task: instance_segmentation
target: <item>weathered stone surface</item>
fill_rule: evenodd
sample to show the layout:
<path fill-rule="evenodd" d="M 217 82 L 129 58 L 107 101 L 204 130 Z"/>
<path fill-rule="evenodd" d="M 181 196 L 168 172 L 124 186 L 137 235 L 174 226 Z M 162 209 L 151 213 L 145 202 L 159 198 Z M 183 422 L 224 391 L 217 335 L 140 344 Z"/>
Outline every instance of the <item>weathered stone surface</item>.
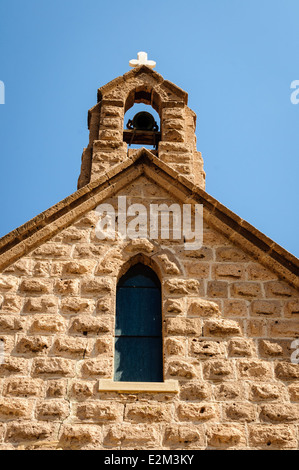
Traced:
<path fill-rule="evenodd" d="M 263 380 L 266 378 L 273 378 L 273 373 L 272 364 L 265 361 L 251 360 L 243 360 L 239 361 L 238 368 L 240 377 L 242 378 Z"/>
<path fill-rule="evenodd" d="M 183 295 L 190 294 L 196 294 L 200 295 L 203 293 L 202 286 L 200 282 L 200 281 L 189 279 L 191 280 L 177 279 L 172 279 L 174 280 L 169 280 L 165 282 L 165 289 L 171 294 Z"/>
<path fill-rule="evenodd" d="M 86 403 L 80 404 L 77 407 L 77 411 L 76 413 L 78 418 L 83 421 L 95 421 L 102 422 L 119 421 L 123 415 L 124 406 L 120 404 L 115 404 L 111 402 L 105 402 L 101 403 L 93 402 Z"/>
<path fill-rule="evenodd" d="M 228 361 L 224 359 L 225 360 L 219 360 L 207 361 L 203 366 L 203 370 L 204 378 L 208 380 L 220 381 L 234 378 L 234 371 L 233 364 Z"/>
<path fill-rule="evenodd" d="M 210 281 L 209 283 L 208 281 L 207 293 L 208 297 L 213 298 L 227 298 L 228 296 L 228 283 L 224 281 Z"/>
<path fill-rule="evenodd" d="M 221 315 L 220 310 L 218 304 L 202 299 L 192 299 L 192 301 L 190 304 L 188 311 L 188 315 L 194 316 L 205 317 L 217 317 Z"/>
<path fill-rule="evenodd" d="M 31 325 L 30 332 L 35 333 L 53 333 L 64 332 L 66 328 L 66 323 L 64 319 L 59 315 L 35 315 L 33 321 Z"/>
<path fill-rule="evenodd" d="M 5 313 L 20 313 L 22 308 L 23 300 L 23 298 L 15 294 L 6 294 L 3 301 L 1 305 L 1 311 Z"/>
<path fill-rule="evenodd" d="M 49 349 L 51 344 L 51 340 L 47 337 L 33 336 L 31 337 L 22 337 L 18 342 L 16 346 L 16 350 L 18 354 L 29 356 L 35 356 L 38 354 L 42 354 L 42 355 L 46 354 Z"/>
<path fill-rule="evenodd" d="M 278 301 L 260 300 L 256 300 L 251 302 L 251 313 L 252 315 L 261 316 L 261 315 L 266 316 L 279 316 L 280 314 L 281 309 L 280 302 Z"/>
<path fill-rule="evenodd" d="M 294 423 L 298 422 L 299 412 L 298 405 L 282 404 L 274 404 L 270 404 L 262 405 L 260 412 L 260 417 L 262 421 L 276 423 L 285 423 L 294 422 Z"/>
<path fill-rule="evenodd" d="M 165 341 L 165 351 L 166 349 L 168 355 L 184 355 L 186 348 L 186 341 L 185 339 L 167 338 Z"/>
<path fill-rule="evenodd" d="M 83 358 L 89 355 L 91 350 L 91 346 L 86 339 L 67 337 L 69 336 L 59 336 L 55 341 L 53 347 L 53 352 L 58 356 L 72 357 Z"/>
<path fill-rule="evenodd" d="M 32 369 L 32 375 L 35 376 L 71 376 L 71 377 L 75 375 L 75 365 L 76 365 L 73 361 L 62 358 L 56 358 L 53 357 L 49 358 L 42 358 L 34 359 Z"/>
<path fill-rule="evenodd" d="M 44 440 L 49 439 L 53 435 L 54 429 L 51 424 L 43 423 L 38 423 L 25 421 L 23 422 L 16 422 L 8 424 L 7 429 L 7 433 L 6 438 L 10 441 L 17 442 Z"/>
<path fill-rule="evenodd" d="M 79 297 L 68 297 L 61 300 L 61 312 L 64 314 L 76 314 L 91 313 L 94 307 L 93 302 L 92 300 Z"/>
<path fill-rule="evenodd" d="M 33 406 L 33 402 L 24 399 L 14 398 L 9 398 L 5 397 L 7 398 L 0 399 L 0 419 L 7 421 L 23 418 L 29 418 L 32 411 Z"/>
<path fill-rule="evenodd" d="M 64 420 L 69 416 L 70 412 L 69 402 L 62 400 L 51 400 L 43 400 L 39 402 L 36 406 L 35 415 L 38 420 L 51 421 L 60 421 Z"/>
<path fill-rule="evenodd" d="M 200 336 L 202 332 L 201 326 L 202 324 L 200 319 L 196 319 L 186 318 L 176 317 L 178 318 L 168 318 L 166 321 L 166 331 L 168 335 L 191 335 Z"/>
<path fill-rule="evenodd" d="M 245 434 L 245 430 L 243 426 L 236 424 L 212 424 L 207 427 L 207 435 L 208 445 L 212 447 L 218 448 L 222 448 L 226 449 L 239 447 L 245 445 L 246 441 Z"/>
<path fill-rule="evenodd" d="M 51 379 L 52 380 L 48 380 L 46 394 L 47 398 L 61 398 L 66 397 L 67 393 L 67 379 L 63 379 L 59 380 Z"/>
<path fill-rule="evenodd" d="M 292 296 L 298 296 L 297 292 L 285 283 L 277 281 L 270 281 L 272 282 L 267 282 L 265 283 L 265 287 L 266 297 L 271 298 L 282 298 L 287 299 Z"/>
<path fill-rule="evenodd" d="M 0 315 L 0 332 L 3 333 L 8 333 L 19 332 L 23 330 L 25 326 L 25 319 L 18 316 L 4 315 Z"/>
<path fill-rule="evenodd" d="M 26 299 L 24 307 L 24 313 L 57 313 L 58 307 L 58 299 L 54 296 L 42 296 L 40 297 L 31 297 Z"/>
<path fill-rule="evenodd" d="M 281 362 L 276 365 L 275 370 L 276 377 L 282 380 L 286 380 L 287 381 L 297 379 L 299 378 L 299 364 L 294 364 L 286 362 Z"/>
<path fill-rule="evenodd" d="M 234 283 L 231 287 L 231 293 L 232 297 L 246 298 L 250 299 L 262 296 L 261 287 L 260 283 L 254 282 L 237 282 L 239 283 Z"/>
<path fill-rule="evenodd" d="M 33 294 L 46 294 L 51 293 L 52 288 L 52 284 L 51 280 L 45 279 L 36 279 L 30 278 L 32 279 L 26 279 L 21 282 L 20 287 L 20 292 L 24 293 Z"/>
<path fill-rule="evenodd" d="M 252 424 L 249 428 L 249 444 L 252 448 L 263 449 L 293 449 L 297 448 L 297 441 L 295 432 L 294 428 L 293 428 L 288 425 L 277 425 L 275 426 L 259 424 Z"/>
<path fill-rule="evenodd" d="M 133 446 L 144 447 L 153 446 L 157 444 L 158 438 L 158 433 L 155 427 L 151 425 L 140 424 L 136 424 L 136 425 L 124 423 L 119 425 L 112 425 L 109 429 L 105 438 L 104 443 L 109 447 L 120 446 L 124 447 Z"/>
<path fill-rule="evenodd" d="M 185 401 L 192 400 L 190 401 L 196 400 L 201 401 L 206 399 L 211 396 L 211 385 L 206 382 L 192 381 L 190 381 L 185 384 L 182 384 L 180 388 L 180 396 L 182 400 L 187 400 Z"/>
<path fill-rule="evenodd" d="M 243 338 L 239 338 L 237 339 L 231 339 L 228 343 L 228 352 L 229 356 L 244 357 L 249 357 L 253 355 L 253 345 L 251 341 Z"/>
<path fill-rule="evenodd" d="M 75 380 L 77 381 L 74 381 L 71 387 L 71 396 L 77 400 L 84 399 L 91 397 L 93 394 L 93 383 L 88 381 L 81 381 Z"/>
<path fill-rule="evenodd" d="M 214 320 L 208 320 L 204 322 L 204 336 L 231 336 L 240 335 L 241 333 L 240 327 L 238 323 L 232 320 L 228 320 L 216 319 Z"/>
<path fill-rule="evenodd" d="M 32 254 L 33 257 L 44 258 L 65 258 L 70 256 L 71 248 L 71 246 L 54 243 L 45 243 L 34 251 Z"/>
<path fill-rule="evenodd" d="M 168 422 L 172 420 L 172 409 L 171 405 L 164 404 L 140 403 L 134 404 L 128 404 L 126 407 L 125 419 L 129 421 L 140 423 L 144 422 L 147 423 L 164 422 Z"/>
<path fill-rule="evenodd" d="M 183 446 L 195 448 L 197 447 L 204 446 L 204 432 L 203 428 L 199 426 L 173 424 L 166 427 L 165 434 L 165 445 L 173 447 L 175 449 L 179 448 Z"/>
<path fill-rule="evenodd" d="M 244 396 L 242 384 L 239 383 L 241 382 L 227 382 L 219 384 L 215 384 L 214 389 L 215 400 L 222 402 L 234 400 L 239 400 L 244 399 Z"/>
<path fill-rule="evenodd" d="M 253 383 L 250 388 L 250 399 L 253 401 L 257 401 L 274 400 L 278 399 L 282 397 L 282 392 L 279 387 L 279 386 L 273 383 L 263 383 L 257 384 Z"/>
<path fill-rule="evenodd" d="M 194 338 L 191 342 L 190 349 L 190 355 L 193 355 L 199 358 L 204 359 L 222 356 L 224 356 L 225 352 L 225 350 L 224 345 L 219 343 L 219 342 L 214 341 L 210 341 L 195 339 Z"/>
<path fill-rule="evenodd" d="M 252 422 L 256 420 L 257 413 L 255 405 L 240 403 L 233 403 L 231 404 L 225 405 L 223 408 L 224 416 L 225 416 L 227 420 L 231 421 L 246 422 Z"/>
<path fill-rule="evenodd" d="M 57 293 L 63 295 L 74 295 L 78 294 L 79 290 L 79 280 L 75 279 L 68 279 L 66 280 L 58 280 L 55 284 L 54 288 Z"/>
<path fill-rule="evenodd" d="M 112 360 L 110 359 L 105 359 L 99 358 L 97 359 L 91 359 L 85 360 L 82 366 L 82 372 L 83 376 L 88 377 L 104 377 L 104 376 L 108 377 L 111 375 L 112 371 Z"/>
<path fill-rule="evenodd" d="M 43 388 L 44 382 L 39 379 L 34 379 L 26 377 L 11 377 L 6 379 L 4 383 L 3 394 L 5 396 L 22 397 L 32 397 L 41 396 L 43 392 Z"/>
<path fill-rule="evenodd" d="M 78 318 L 74 319 L 71 324 L 70 331 L 73 334 L 82 334 L 86 336 L 89 335 L 97 335 L 101 333 L 106 333 L 112 331 L 112 325 L 111 318 L 106 316 L 96 317 L 86 315 Z"/>
<path fill-rule="evenodd" d="M 82 282 L 82 292 L 88 294 L 103 294 L 112 292 L 113 284 L 110 278 L 91 278 L 83 281 Z"/>
<path fill-rule="evenodd" d="M 167 372 L 168 370 L 168 374 L 172 377 L 183 377 L 189 379 L 193 378 L 197 376 L 197 372 L 193 364 L 191 364 L 181 360 L 177 361 L 173 361 L 169 362 Z"/>
<path fill-rule="evenodd" d="M 59 446 L 63 449 L 67 450 L 90 449 L 101 449 L 102 435 L 100 430 L 98 426 L 84 425 L 79 425 L 68 424 L 64 425 L 60 434 Z"/>
<path fill-rule="evenodd" d="M 214 419 L 219 418 L 219 410 L 217 409 L 217 405 L 203 402 L 205 403 L 198 403 L 194 404 L 192 403 L 188 403 L 180 404 L 177 409 L 177 414 L 180 421 L 189 421 L 193 422 L 202 421 L 206 421 Z"/>

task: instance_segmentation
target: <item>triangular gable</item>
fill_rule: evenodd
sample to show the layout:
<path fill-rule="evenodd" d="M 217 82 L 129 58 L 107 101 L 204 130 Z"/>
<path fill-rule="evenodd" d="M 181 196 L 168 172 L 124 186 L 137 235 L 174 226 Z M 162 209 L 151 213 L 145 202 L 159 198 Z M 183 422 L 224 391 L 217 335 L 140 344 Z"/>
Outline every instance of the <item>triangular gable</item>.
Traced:
<path fill-rule="evenodd" d="M 175 198 L 183 203 L 203 204 L 204 210 L 204 218 L 210 226 L 226 236 L 233 243 L 241 248 L 259 262 L 277 274 L 284 280 L 294 287 L 299 287 L 299 264 L 298 259 L 224 206 L 214 198 L 161 161 L 145 148 L 138 150 L 126 160 L 105 173 L 97 180 L 83 187 L 65 199 L 2 238 L 0 242 L 0 267 L 1 271 L 67 227 L 108 198 L 143 174 L 163 188 Z"/>

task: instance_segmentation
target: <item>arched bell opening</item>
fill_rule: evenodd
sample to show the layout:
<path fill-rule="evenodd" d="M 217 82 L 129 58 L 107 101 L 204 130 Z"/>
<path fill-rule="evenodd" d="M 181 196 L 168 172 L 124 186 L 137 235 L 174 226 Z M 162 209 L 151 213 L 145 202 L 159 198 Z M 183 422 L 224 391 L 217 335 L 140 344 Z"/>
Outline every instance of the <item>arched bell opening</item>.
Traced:
<path fill-rule="evenodd" d="M 157 151 L 159 143 L 161 139 L 161 122 L 158 103 L 154 102 L 152 95 L 152 91 L 141 89 L 137 89 L 132 91 L 127 98 L 125 105 L 124 128 L 123 140 L 128 144 L 129 148 L 137 148 L 144 147 L 151 150 Z"/>

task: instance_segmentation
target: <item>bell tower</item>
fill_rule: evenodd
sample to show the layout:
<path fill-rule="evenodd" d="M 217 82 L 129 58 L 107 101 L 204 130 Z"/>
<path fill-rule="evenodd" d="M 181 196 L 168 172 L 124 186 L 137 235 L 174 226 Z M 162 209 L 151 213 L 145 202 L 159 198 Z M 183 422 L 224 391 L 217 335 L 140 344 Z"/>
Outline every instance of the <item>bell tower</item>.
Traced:
<path fill-rule="evenodd" d="M 195 130 L 196 126 L 196 114 L 187 106 L 188 100 L 188 94 L 177 86 L 164 78 L 152 69 L 156 66 L 154 61 L 147 61 L 147 53 L 139 53 L 137 60 L 130 61 L 130 65 L 133 69 L 105 85 L 98 90 L 98 103 L 88 111 L 88 126 L 90 133 L 88 147 L 84 149 L 82 157 L 81 171 L 78 183 L 79 188 L 95 180 L 107 170 L 128 158 L 136 150 L 129 147 L 132 142 L 142 145 L 153 144 L 153 153 L 160 159 L 179 173 L 203 189 L 205 189 L 205 175 L 201 153 L 197 151 Z M 158 114 L 160 118 L 160 130 L 145 112 L 142 116 L 136 116 L 128 129 L 124 129 L 125 113 L 136 103 L 142 103 L 151 106 Z"/>

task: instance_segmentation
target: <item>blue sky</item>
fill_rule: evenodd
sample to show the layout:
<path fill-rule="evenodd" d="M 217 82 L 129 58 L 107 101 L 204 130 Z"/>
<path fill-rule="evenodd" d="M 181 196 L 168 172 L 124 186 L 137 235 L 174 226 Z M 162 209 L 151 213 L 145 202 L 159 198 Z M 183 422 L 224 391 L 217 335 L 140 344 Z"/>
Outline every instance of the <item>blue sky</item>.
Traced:
<path fill-rule="evenodd" d="M 298 256 L 298 208 L 299 106 L 291 103 L 291 82 L 299 79 L 298 57 L 299 45 L 299 0 L 184 0 L 119 1 L 107 2 L 99 0 L 0 0 L 0 79 L 5 85 L 5 105 L 0 105 L 0 143 L 1 207 L 0 236 L 4 235 L 75 191 L 80 168 L 82 150 L 88 144 L 87 112 L 96 102 L 97 88 L 129 70 L 129 60 L 137 57 L 137 51 L 147 51 L 150 59 L 157 61 L 156 71 L 189 93 L 189 105 L 197 114 L 197 148 L 202 152 L 207 176 L 207 192 L 289 251 Z"/>

